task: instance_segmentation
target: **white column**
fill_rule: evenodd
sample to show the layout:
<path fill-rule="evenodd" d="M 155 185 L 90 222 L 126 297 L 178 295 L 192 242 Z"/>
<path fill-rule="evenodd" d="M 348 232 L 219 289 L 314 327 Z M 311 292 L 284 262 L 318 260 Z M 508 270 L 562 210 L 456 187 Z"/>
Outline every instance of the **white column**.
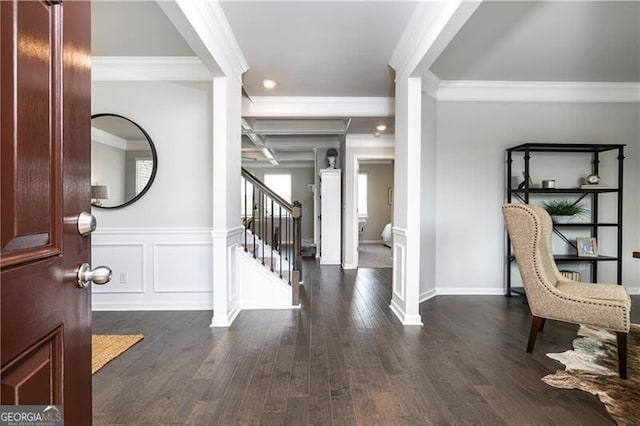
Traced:
<path fill-rule="evenodd" d="M 396 80 L 395 141 L 394 191 L 393 233 L 393 288 L 390 308 L 404 325 L 422 325 L 419 313 L 420 273 L 421 169 L 421 77 L 401 77 Z"/>
<path fill-rule="evenodd" d="M 218 77 L 213 79 L 213 226 L 212 234 L 213 242 L 213 304 L 214 308 L 212 326 L 217 327 L 228 327 L 240 311 L 240 302 L 236 250 L 241 243 L 242 229 L 240 222 L 241 131 L 241 86 L 239 78 L 229 77 Z"/>

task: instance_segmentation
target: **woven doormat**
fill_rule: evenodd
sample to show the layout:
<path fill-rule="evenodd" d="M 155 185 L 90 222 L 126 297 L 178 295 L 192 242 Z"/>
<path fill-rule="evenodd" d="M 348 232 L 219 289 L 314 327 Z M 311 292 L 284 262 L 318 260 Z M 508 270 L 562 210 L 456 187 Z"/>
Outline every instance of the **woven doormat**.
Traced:
<path fill-rule="evenodd" d="M 92 335 L 92 374 L 94 374 L 108 363 L 123 353 L 145 337 L 140 334 L 136 335 Z"/>

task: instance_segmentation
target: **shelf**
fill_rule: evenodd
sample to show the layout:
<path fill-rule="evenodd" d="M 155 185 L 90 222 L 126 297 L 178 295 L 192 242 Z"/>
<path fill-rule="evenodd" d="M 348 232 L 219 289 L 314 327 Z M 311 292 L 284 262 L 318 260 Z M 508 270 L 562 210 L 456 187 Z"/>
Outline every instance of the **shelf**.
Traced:
<path fill-rule="evenodd" d="M 564 194 L 577 193 L 581 194 L 588 193 L 614 193 L 620 190 L 617 188 L 611 188 L 608 187 L 604 188 L 540 188 L 518 189 L 512 189 L 512 193 L 521 193 L 523 194 L 527 192 L 531 193 L 544 194 Z"/>
<path fill-rule="evenodd" d="M 620 225 L 616 223 L 586 223 L 576 222 L 574 223 L 553 223 L 554 227 L 609 227 L 616 227 Z"/>
<path fill-rule="evenodd" d="M 590 153 L 597 152 L 603 152 L 618 149 L 627 145 L 621 144 L 577 144 L 565 143 L 561 144 L 547 143 L 526 143 L 507 149 L 507 151 L 516 152 L 524 152 L 527 150 L 530 152 L 565 152 L 569 153 L 580 152 Z"/>
<path fill-rule="evenodd" d="M 619 257 L 607 256 L 600 256 L 592 258 L 590 257 L 580 257 L 576 255 L 555 255 L 553 259 L 557 262 L 574 262 L 581 261 L 579 262 L 587 261 L 591 262 L 596 261 L 617 261 Z"/>

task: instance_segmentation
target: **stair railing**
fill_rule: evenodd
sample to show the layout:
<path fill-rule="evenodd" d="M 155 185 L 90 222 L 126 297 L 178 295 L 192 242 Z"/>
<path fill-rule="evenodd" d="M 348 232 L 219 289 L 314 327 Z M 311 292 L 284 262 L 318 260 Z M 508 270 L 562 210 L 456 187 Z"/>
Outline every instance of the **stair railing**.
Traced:
<path fill-rule="evenodd" d="M 292 287 L 292 304 L 297 306 L 299 298 L 299 286 L 301 279 L 301 231 L 302 205 L 298 200 L 290 204 L 249 172 L 242 167 L 241 176 L 243 195 L 242 204 L 242 224 L 245 229 L 244 236 L 244 250 L 281 278 L 287 281 Z"/>

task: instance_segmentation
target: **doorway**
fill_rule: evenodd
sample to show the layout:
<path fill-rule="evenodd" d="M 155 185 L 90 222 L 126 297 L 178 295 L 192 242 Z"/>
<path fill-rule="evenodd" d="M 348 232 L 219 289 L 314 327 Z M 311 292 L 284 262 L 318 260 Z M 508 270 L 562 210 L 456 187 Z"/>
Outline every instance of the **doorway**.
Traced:
<path fill-rule="evenodd" d="M 354 246 L 357 253 L 355 257 L 357 268 L 392 268 L 392 235 L 391 231 L 393 214 L 393 197 L 394 165 L 393 156 L 383 156 L 375 158 L 368 158 L 365 156 L 356 158 L 356 176 L 354 180 L 354 192 L 356 204 L 354 221 L 357 232 L 354 233 Z"/>

